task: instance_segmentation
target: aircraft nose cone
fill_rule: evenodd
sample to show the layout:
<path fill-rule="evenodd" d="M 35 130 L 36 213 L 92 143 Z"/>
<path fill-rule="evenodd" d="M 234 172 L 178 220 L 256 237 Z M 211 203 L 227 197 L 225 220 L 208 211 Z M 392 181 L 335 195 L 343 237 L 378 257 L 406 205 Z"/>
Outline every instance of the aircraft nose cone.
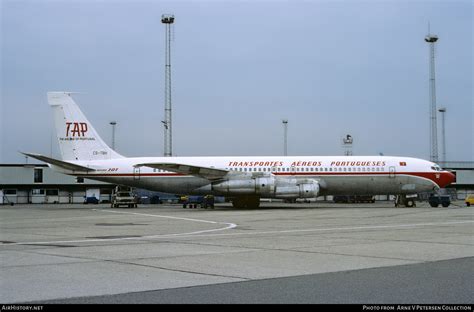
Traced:
<path fill-rule="evenodd" d="M 449 180 L 450 180 L 449 184 L 456 182 L 456 175 L 451 172 L 448 172 L 449 176 Z"/>
<path fill-rule="evenodd" d="M 442 187 L 444 187 L 456 181 L 456 175 L 451 172 L 446 171 L 446 172 L 443 173 L 443 177 L 442 181 L 443 183 Z"/>

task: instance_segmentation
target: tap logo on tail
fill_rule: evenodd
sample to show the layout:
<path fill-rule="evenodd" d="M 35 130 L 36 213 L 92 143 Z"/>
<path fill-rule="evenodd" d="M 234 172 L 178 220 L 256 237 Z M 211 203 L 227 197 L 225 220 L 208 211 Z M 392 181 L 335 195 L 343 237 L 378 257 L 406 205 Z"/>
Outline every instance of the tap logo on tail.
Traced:
<path fill-rule="evenodd" d="M 66 122 L 66 137 L 84 137 L 88 129 L 87 123 L 81 122 L 82 123 L 76 122 Z"/>
<path fill-rule="evenodd" d="M 87 137 L 86 139 L 86 135 L 88 131 L 88 127 L 87 123 L 83 122 L 66 122 L 66 136 L 63 138 L 59 138 L 62 140 L 96 140 L 92 137 L 93 138 Z"/>

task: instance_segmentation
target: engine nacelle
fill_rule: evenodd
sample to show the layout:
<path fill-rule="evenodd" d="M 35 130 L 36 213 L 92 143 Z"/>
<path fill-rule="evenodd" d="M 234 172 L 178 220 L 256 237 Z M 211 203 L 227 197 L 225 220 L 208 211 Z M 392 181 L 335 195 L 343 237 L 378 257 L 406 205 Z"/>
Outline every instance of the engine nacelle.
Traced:
<path fill-rule="evenodd" d="M 275 196 L 277 198 L 315 198 L 318 196 L 320 189 L 319 183 L 316 181 L 307 183 L 302 183 L 295 185 L 281 186 L 277 186 Z"/>
<path fill-rule="evenodd" d="M 212 185 L 212 189 L 219 192 L 223 193 L 240 195 L 244 194 L 251 195 L 258 195 L 264 197 L 274 197 L 271 195 L 275 193 L 276 181 L 275 177 L 270 176 L 268 177 L 260 177 L 254 178 L 233 180 L 229 180 L 217 183 Z"/>
<path fill-rule="evenodd" d="M 314 198 L 318 196 L 320 189 L 319 183 L 315 180 L 296 181 L 296 179 L 276 178 L 273 176 L 267 176 L 263 177 L 259 177 L 243 179 L 228 180 L 212 184 L 212 190 L 216 191 L 225 195 L 255 195 L 260 197 L 275 198 Z"/>

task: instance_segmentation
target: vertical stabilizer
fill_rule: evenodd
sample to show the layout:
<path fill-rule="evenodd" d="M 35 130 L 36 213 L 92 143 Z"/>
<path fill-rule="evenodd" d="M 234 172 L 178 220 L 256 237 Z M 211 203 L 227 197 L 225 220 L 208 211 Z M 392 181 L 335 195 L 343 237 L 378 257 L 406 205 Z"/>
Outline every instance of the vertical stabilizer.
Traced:
<path fill-rule="evenodd" d="M 48 100 L 49 104 L 52 108 L 55 125 L 60 149 L 63 160 L 99 160 L 119 158 L 123 157 L 110 148 L 101 138 L 91 124 L 84 115 L 72 98 L 70 92 L 47 92 Z"/>

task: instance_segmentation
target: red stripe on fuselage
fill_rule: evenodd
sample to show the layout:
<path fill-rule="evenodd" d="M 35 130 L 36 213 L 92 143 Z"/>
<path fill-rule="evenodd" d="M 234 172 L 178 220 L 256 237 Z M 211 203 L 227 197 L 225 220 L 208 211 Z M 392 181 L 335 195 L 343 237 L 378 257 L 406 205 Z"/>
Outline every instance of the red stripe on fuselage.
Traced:
<path fill-rule="evenodd" d="M 159 176 L 185 176 L 185 174 L 177 173 L 104 173 L 102 174 L 88 174 L 82 175 L 80 176 L 89 177 L 128 177 L 141 176 L 139 177 L 146 176 L 154 176 L 152 177 Z"/>
<path fill-rule="evenodd" d="M 387 172 L 271 172 L 277 176 L 292 176 L 296 177 L 301 176 L 379 176 L 383 175 L 387 176 L 392 175 L 408 175 L 427 179 L 432 181 L 441 187 L 448 185 L 454 181 L 454 174 L 447 172 L 395 172 L 391 173 Z M 102 173 L 100 174 L 86 174 L 81 176 L 88 178 L 98 177 L 161 177 L 184 176 L 192 176 L 179 173 Z"/>

